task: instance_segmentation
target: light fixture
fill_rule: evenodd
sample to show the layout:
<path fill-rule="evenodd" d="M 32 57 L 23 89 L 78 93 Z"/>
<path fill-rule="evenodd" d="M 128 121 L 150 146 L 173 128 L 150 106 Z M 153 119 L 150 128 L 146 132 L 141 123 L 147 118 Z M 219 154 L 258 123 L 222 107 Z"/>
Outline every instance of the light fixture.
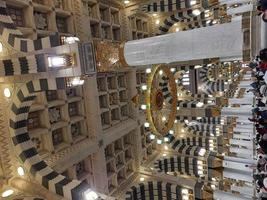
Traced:
<path fill-rule="evenodd" d="M 181 30 L 178 28 L 176 28 L 175 31 L 178 32 Z"/>
<path fill-rule="evenodd" d="M 184 120 L 184 121 L 187 125 L 189 122 L 188 120 Z"/>
<path fill-rule="evenodd" d="M 163 123 L 164 122 L 167 120 L 165 116 L 163 116 L 162 119 Z"/>
<path fill-rule="evenodd" d="M 200 108 L 201 107 L 205 104 L 202 102 L 198 102 L 196 105 L 196 107 Z"/>
<path fill-rule="evenodd" d="M 160 20 L 158 18 L 155 23 L 158 25 L 159 23 L 160 25 Z"/>
<path fill-rule="evenodd" d="M 217 24 L 217 20 L 213 20 L 212 24 Z"/>
<path fill-rule="evenodd" d="M 198 69 L 203 67 L 200 65 L 196 65 L 195 64 L 194 69 Z"/>
<path fill-rule="evenodd" d="M 73 78 L 69 78 L 67 82 L 68 87 L 73 87 L 80 86 L 84 84 L 85 80 L 81 79 L 81 77 L 71 77 Z"/>
<path fill-rule="evenodd" d="M 206 13 L 210 12 L 210 10 L 205 10 L 205 14 Z"/>
<path fill-rule="evenodd" d="M 174 131 L 173 130 L 169 130 L 169 134 L 173 135 L 174 133 Z"/>
<path fill-rule="evenodd" d="M 180 110 L 180 107 L 177 107 L 177 111 Z"/>
<path fill-rule="evenodd" d="M 147 122 L 145 122 L 144 125 L 144 127 L 149 128 L 150 124 Z"/>
<path fill-rule="evenodd" d="M 175 124 L 179 122 L 178 121 L 176 118 L 174 122 Z"/>
<path fill-rule="evenodd" d="M 204 169 L 202 165 L 200 165 L 196 167 L 200 170 L 203 170 Z"/>
<path fill-rule="evenodd" d="M 198 154 L 201 156 L 204 156 L 206 152 L 206 149 L 202 148 L 201 148 Z"/>
<path fill-rule="evenodd" d="M 156 136 L 152 134 L 150 134 L 150 139 L 153 140 L 157 137 Z"/>
<path fill-rule="evenodd" d="M 159 73 L 161 75 L 163 75 L 163 70 L 160 70 Z"/>
<path fill-rule="evenodd" d="M 175 72 L 176 70 L 176 68 L 171 68 L 170 70 L 171 72 Z"/>
<path fill-rule="evenodd" d="M 142 106 L 141 104 L 141 109 L 144 110 L 146 110 L 147 107 L 144 103 Z"/>
<path fill-rule="evenodd" d="M 183 129 L 181 129 L 181 132 L 184 133 L 186 131 Z"/>
<path fill-rule="evenodd" d="M 166 157 L 168 155 L 165 153 L 163 153 L 163 157 Z"/>
<path fill-rule="evenodd" d="M 164 148 L 166 150 L 168 150 L 168 146 L 165 145 Z"/>
<path fill-rule="evenodd" d="M 11 96 L 11 90 L 8 88 L 4 88 L 4 96 L 8 98 L 12 97 Z"/>
<path fill-rule="evenodd" d="M 156 17 L 158 15 L 155 13 L 153 13 L 152 16 Z"/>
<path fill-rule="evenodd" d="M 201 11 L 198 9 L 196 9 L 191 12 L 196 16 L 200 15 Z"/>
<path fill-rule="evenodd" d="M 196 0 L 191 0 L 190 3 L 191 6 L 195 5 L 197 2 Z"/>
<path fill-rule="evenodd" d="M 203 165 L 203 161 L 199 160 L 197 162 L 198 165 Z"/>
<path fill-rule="evenodd" d="M 17 168 L 17 172 L 19 176 L 24 176 L 25 175 L 25 171 L 24 170 L 21 166 Z"/>
<path fill-rule="evenodd" d="M 147 74 L 151 73 L 151 68 L 147 68 L 146 71 Z"/>
<path fill-rule="evenodd" d="M 72 44 L 80 41 L 81 40 L 77 37 L 71 36 L 61 36 L 61 43 L 64 44 Z"/>
<path fill-rule="evenodd" d="M 182 189 L 181 193 L 184 194 L 189 194 L 189 190 L 184 188 L 185 189 Z"/>
<path fill-rule="evenodd" d="M 3 45 L 1 41 L 0 44 L 0 52 L 3 52 Z"/>
<path fill-rule="evenodd" d="M 71 66 L 72 64 L 72 56 L 68 55 L 56 55 L 54 56 L 48 56 L 48 66 L 52 68 L 64 67 Z"/>
<path fill-rule="evenodd" d="M 140 182 L 144 182 L 145 180 L 145 178 L 144 177 L 140 177 L 139 181 L 140 179 Z"/>
<path fill-rule="evenodd" d="M 209 20 L 205 22 L 207 23 L 205 24 L 210 24 L 211 22 L 211 20 Z"/>
<path fill-rule="evenodd" d="M 162 144 L 162 140 L 159 140 L 158 138 L 157 143 L 158 144 Z"/>
<path fill-rule="evenodd" d="M 182 198 L 182 200 L 189 200 L 189 197 L 187 195 L 183 195 Z"/>
<path fill-rule="evenodd" d="M 124 0 L 125 5 L 126 4 L 129 4 L 131 2 L 128 0 Z"/>
<path fill-rule="evenodd" d="M 167 138 L 166 136 L 164 139 L 165 142 L 168 142 L 169 140 L 168 136 Z"/>
<path fill-rule="evenodd" d="M 90 189 L 88 189 L 88 190 L 84 192 L 84 199 L 87 200 L 95 200 L 99 198 L 97 197 L 99 197 L 97 193 Z"/>
<path fill-rule="evenodd" d="M 205 13 L 205 17 L 209 17 L 210 15 L 210 13 Z"/>
<path fill-rule="evenodd" d="M 5 191 L 4 191 L 1 196 L 4 198 L 11 196 L 13 193 L 14 195 L 14 190 L 10 189 L 9 189 Z"/>
<path fill-rule="evenodd" d="M 143 91 L 147 90 L 147 85 L 142 85 L 141 88 Z"/>

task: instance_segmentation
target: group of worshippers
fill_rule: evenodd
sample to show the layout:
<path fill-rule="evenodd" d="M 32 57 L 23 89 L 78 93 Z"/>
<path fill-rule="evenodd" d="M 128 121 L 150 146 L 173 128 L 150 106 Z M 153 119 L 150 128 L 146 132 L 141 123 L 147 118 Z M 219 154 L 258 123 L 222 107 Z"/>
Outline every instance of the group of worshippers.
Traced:
<path fill-rule="evenodd" d="M 252 122 L 254 122 L 256 132 L 256 136 L 255 140 L 257 147 L 257 162 L 255 166 L 250 166 L 257 170 L 254 176 L 255 181 L 258 193 L 258 199 L 267 200 L 267 72 L 267 49 L 262 49 L 259 54 L 254 60 L 254 61 L 249 64 L 249 66 L 252 70 L 254 77 L 254 81 L 251 85 L 251 89 L 246 92 L 253 92 L 255 96 L 255 104 L 252 110 L 253 117 L 248 119 Z"/>
<path fill-rule="evenodd" d="M 257 5 L 257 10 L 259 11 L 259 15 L 262 15 L 262 18 L 264 22 L 267 22 L 267 0 L 258 0 Z"/>

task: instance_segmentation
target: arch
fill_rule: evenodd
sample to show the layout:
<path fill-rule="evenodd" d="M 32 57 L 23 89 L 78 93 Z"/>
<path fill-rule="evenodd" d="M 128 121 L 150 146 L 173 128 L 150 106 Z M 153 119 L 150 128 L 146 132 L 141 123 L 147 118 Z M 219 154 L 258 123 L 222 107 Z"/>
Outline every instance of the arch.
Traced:
<path fill-rule="evenodd" d="M 163 182 L 157 181 L 159 182 L 153 181 L 148 181 L 150 182 L 140 183 L 138 184 L 140 185 L 132 186 L 130 190 L 126 192 L 126 200 L 134 200 L 153 199 L 164 199 L 173 200 L 182 199 L 182 189 L 186 187 L 183 187 L 175 184 Z M 203 185 L 205 185 L 202 183 L 199 185 L 196 184 L 196 189 L 200 191 L 202 188 L 198 186 Z M 193 189 L 189 189 L 189 193 L 193 193 Z"/>
<path fill-rule="evenodd" d="M 60 40 L 58 34 L 53 35 L 39 39 L 35 40 L 27 39 L 23 38 L 23 34 L 21 32 L 16 26 L 10 16 L 8 15 L 6 6 L 6 2 L 2 0 L 0 0 L 0 34 L 2 38 L 2 40 L 6 42 L 8 44 L 15 50 L 22 52 L 31 52 L 40 50 L 48 48 L 55 47 L 60 45 Z"/>
<path fill-rule="evenodd" d="M 29 111 L 32 104 L 35 98 L 36 93 L 43 91 L 50 90 L 56 90 L 65 88 L 65 78 L 52 78 L 50 79 L 41 79 L 30 81 L 25 84 L 21 87 L 13 98 L 13 101 L 11 107 L 11 114 L 9 122 L 9 128 L 13 144 L 15 148 L 15 152 L 22 162 L 26 170 L 34 177 L 37 182 L 46 188 L 50 191 L 67 199 L 72 200 L 81 200 L 84 192 L 90 188 L 85 182 L 81 182 L 77 180 L 71 180 L 57 173 L 44 162 L 39 155 L 33 143 L 30 138 L 27 128 L 27 120 Z"/>

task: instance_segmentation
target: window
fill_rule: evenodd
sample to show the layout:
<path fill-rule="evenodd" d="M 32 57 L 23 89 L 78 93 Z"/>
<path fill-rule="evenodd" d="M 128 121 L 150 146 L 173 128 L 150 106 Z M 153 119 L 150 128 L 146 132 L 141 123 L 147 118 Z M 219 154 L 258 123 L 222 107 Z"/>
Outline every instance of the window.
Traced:
<path fill-rule="evenodd" d="M 13 21 L 16 26 L 24 26 L 24 16 L 23 11 L 22 9 L 9 6 L 7 8 L 7 13 L 9 14 Z"/>
<path fill-rule="evenodd" d="M 77 136 L 81 135 L 81 130 L 80 123 L 78 122 L 71 125 L 71 133 L 73 138 L 77 137 Z"/>
<path fill-rule="evenodd" d="M 30 114 L 29 112 L 28 121 L 28 128 L 29 130 L 39 127 L 40 125 L 39 115 L 38 112 L 31 112 Z"/>
<path fill-rule="evenodd" d="M 76 173 L 77 177 L 81 177 L 86 171 L 85 163 L 86 162 L 82 161 L 76 164 Z"/>
<path fill-rule="evenodd" d="M 64 33 L 68 32 L 67 27 L 67 19 L 63 17 L 58 17 L 57 15 L 56 20 L 56 21 L 58 32 Z"/>
<path fill-rule="evenodd" d="M 68 105 L 69 115 L 71 117 L 77 115 L 78 115 L 78 110 L 77 103 L 73 102 L 75 103 L 71 103 Z"/>
<path fill-rule="evenodd" d="M 52 101 L 57 99 L 57 91 L 55 90 L 48 90 L 50 91 L 46 91 L 46 95 L 47 101 Z"/>
<path fill-rule="evenodd" d="M 48 28 L 47 15 L 44 13 L 39 12 L 35 11 L 34 14 L 34 18 L 37 30 L 38 29 L 43 30 L 47 30 Z"/>
<path fill-rule="evenodd" d="M 52 135 L 53 145 L 56 146 L 64 142 L 63 134 L 62 129 L 56 129 L 58 130 L 54 130 L 52 133 Z"/>

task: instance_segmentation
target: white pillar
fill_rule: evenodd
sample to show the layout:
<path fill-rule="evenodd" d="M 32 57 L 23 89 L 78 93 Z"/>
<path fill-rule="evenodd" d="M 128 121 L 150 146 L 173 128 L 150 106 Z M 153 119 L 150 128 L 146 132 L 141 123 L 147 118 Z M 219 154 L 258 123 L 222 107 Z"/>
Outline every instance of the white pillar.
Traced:
<path fill-rule="evenodd" d="M 255 164 L 257 161 L 253 159 L 241 158 L 229 156 L 224 156 L 224 160 L 236 162 L 248 164 Z"/>
<path fill-rule="evenodd" d="M 251 149 L 252 151 L 253 147 L 253 141 L 252 140 L 248 141 L 244 140 L 232 139 L 230 139 L 230 144 L 234 145 L 238 145 L 248 148 L 246 149 Z"/>
<path fill-rule="evenodd" d="M 235 191 L 240 192 L 238 193 L 245 195 L 243 196 L 248 196 L 253 197 L 254 195 L 254 187 L 245 185 L 244 186 L 240 186 L 232 185 L 231 188 L 232 191 Z"/>
<path fill-rule="evenodd" d="M 234 179 L 242 181 L 245 181 L 250 183 L 253 182 L 253 178 L 252 173 L 238 170 L 234 169 L 224 169 L 223 172 L 223 177 L 228 178 Z"/>
<path fill-rule="evenodd" d="M 253 4 L 246 4 L 238 7 L 227 9 L 227 15 L 232 15 L 244 13 L 244 12 L 248 12 L 253 10 Z"/>
<path fill-rule="evenodd" d="M 169 34 L 126 42 L 124 48 L 124 58 L 128 65 L 133 66 L 148 65 L 152 64 L 177 62 L 181 61 L 196 60 L 217 57 L 231 60 L 235 59 L 242 60 L 243 45 L 242 17 L 234 17 L 230 23 L 220 24 L 199 29 L 195 29 L 187 31 L 182 31 L 170 34 Z"/>
<path fill-rule="evenodd" d="M 245 163 L 230 161 L 224 160 L 223 163 L 223 167 L 229 169 L 234 169 L 234 170 L 238 169 L 238 171 L 243 171 L 249 173 L 253 173 L 253 169 L 252 169 L 248 167 L 246 167 L 247 163 Z M 235 178 L 234 176 L 233 178 Z"/>
<path fill-rule="evenodd" d="M 253 151 L 251 149 L 247 149 L 236 147 L 230 147 L 230 152 L 235 153 L 236 153 L 238 157 L 245 158 L 251 158 L 255 157 L 253 155 Z"/>
<path fill-rule="evenodd" d="M 231 193 L 218 190 L 215 190 L 214 193 L 214 199 L 217 200 L 251 200 L 251 198 L 247 198 L 238 194 L 235 194 Z"/>
<path fill-rule="evenodd" d="M 253 139 L 253 135 L 249 133 L 248 134 L 244 134 L 240 133 L 241 134 L 234 133 L 233 135 L 233 139 Z"/>
<path fill-rule="evenodd" d="M 239 115 L 246 116 L 251 116 L 252 111 L 251 113 L 252 106 L 243 106 L 239 107 L 224 107 L 222 110 L 222 115 L 227 116 L 231 116 L 238 117 Z"/>
<path fill-rule="evenodd" d="M 253 96 L 251 97 L 247 96 L 249 97 L 239 98 L 231 98 L 227 101 L 229 101 L 229 105 L 235 104 L 246 105 L 251 105 L 253 101 Z"/>

